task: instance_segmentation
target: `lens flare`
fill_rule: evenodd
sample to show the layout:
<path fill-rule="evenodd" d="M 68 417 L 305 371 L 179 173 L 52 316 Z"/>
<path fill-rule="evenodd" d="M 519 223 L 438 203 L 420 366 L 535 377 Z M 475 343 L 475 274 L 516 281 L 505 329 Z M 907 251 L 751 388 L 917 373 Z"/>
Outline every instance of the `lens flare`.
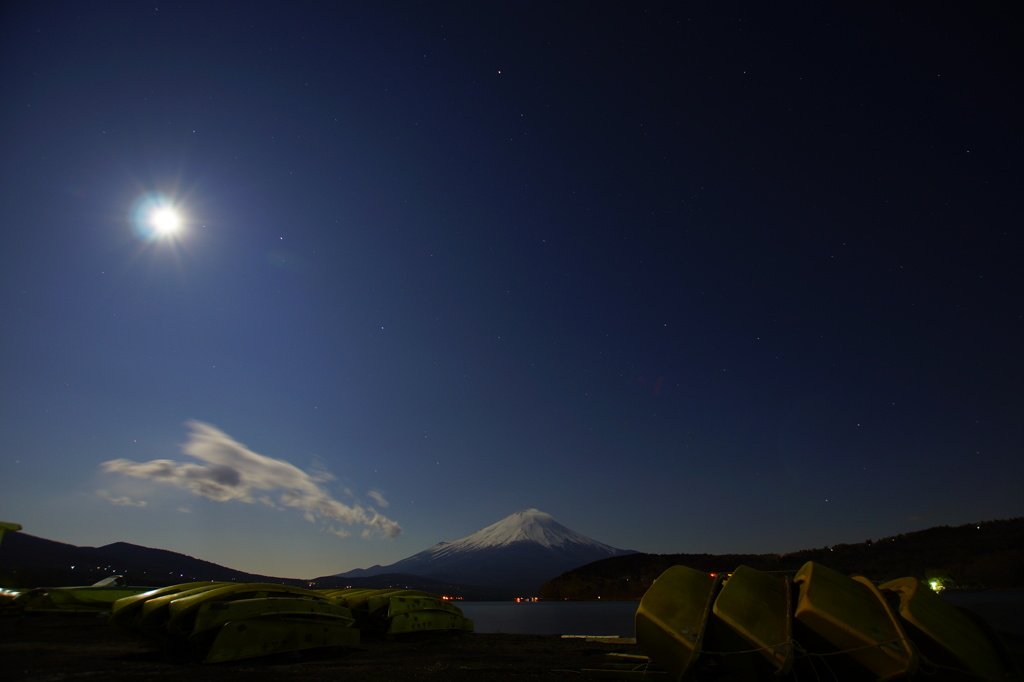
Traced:
<path fill-rule="evenodd" d="M 170 208 L 165 207 L 156 209 L 150 214 L 150 222 L 155 230 L 160 234 L 165 236 L 173 233 L 180 227 L 180 219 L 176 211 Z"/>
<path fill-rule="evenodd" d="M 152 241 L 173 239 L 180 236 L 186 222 L 179 208 L 171 198 L 158 193 L 146 193 L 139 197 L 134 203 L 131 214 L 131 222 L 132 228 L 137 237 L 145 241 Z"/>

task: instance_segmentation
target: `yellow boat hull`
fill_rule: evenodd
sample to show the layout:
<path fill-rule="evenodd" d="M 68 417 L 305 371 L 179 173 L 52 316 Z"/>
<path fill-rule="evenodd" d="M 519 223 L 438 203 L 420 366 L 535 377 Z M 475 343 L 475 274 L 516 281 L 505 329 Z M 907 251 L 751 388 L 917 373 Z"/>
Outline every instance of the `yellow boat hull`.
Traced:
<path fill-rule="evenodd" d="M 653 662 L 667 671 L 671 679 L 680 680 L 700 655 L 703 638 L 715 595 L 720 584 L 720 578 L 685 566 L 672 566 L 659 576 L 642 598 L 635 615 L 635 632 L 637 643 L 650 657 Z"/>
<path fill-rule="evenodd" d="M 929 661 L 945 671 L 961 671 L 968 677 L 991 680 L 1021 679 L 1020 670 L 1010 670 L 1016 665 L 995 639 L 986 632 L 968 613 L 957 608 L 916 578 L 906 577 L 883 583 L 879 589 L 899 597 L 898 613 L 905 623 L 907 631 L 916 646 Z"/>
<path fill-rule="evenodd" d="M 714 647 L 723 654 L 720 659 L 728 667 L 747 677 L 781 677 L 790 672 L 795 657 L 792 639 L 792 587 L 788 580 L 741 565 L 726 580 L 713 605 L 712 618 L 716 635 Z"/>
<path fill-rule="evenodd" d="M 793 581 L 800 587 L 793 618 L 834 647 L 834 652 L 841 652 L 868 671 L 878 680 L 882 681 L 913 674 L 917 669 L 918 655 L 880 593 L 870 581 L 860 576 L 849 577 L 814 562 L 807 562 L 797 573 Z"/>

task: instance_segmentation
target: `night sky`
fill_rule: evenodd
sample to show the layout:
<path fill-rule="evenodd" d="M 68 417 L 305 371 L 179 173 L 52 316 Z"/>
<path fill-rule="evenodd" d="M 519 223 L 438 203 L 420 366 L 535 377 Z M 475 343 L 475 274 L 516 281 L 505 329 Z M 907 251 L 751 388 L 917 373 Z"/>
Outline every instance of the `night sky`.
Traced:
<path fill-rule="evenodd" d="M 170 549 L 250 572 L 306 578 L 395 561 L 533 506 L 602 543 L 647 552 L 784 552 L 1024 514 L 1024 309 L 1021 295 L 1024 86 L 1020 15 L 996 3 L 845 3 L 843 8 L 769 3 L 592 2 L 8 2 L 0 12 L 0 518 L 49 539 L 92 546 L 121 541 Z M 149 223 L 159 207 L 176 210 L 182 224 L 164 235 Z"/>

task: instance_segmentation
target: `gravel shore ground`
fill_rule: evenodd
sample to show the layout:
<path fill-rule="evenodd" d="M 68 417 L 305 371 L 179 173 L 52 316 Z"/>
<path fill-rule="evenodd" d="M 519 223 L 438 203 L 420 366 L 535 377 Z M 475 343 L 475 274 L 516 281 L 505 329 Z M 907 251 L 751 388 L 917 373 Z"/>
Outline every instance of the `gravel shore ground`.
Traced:
<path fill-rule="evenodd" d="M 530 680 L 579 680 L 591 677 L 583 671 L 606 669 L 624 660 L 608 654 L 643 654 L 631 640 L 595 641 L 551 635 L 528 635 L 477 633 L 430 633 L 390 638 L 365 638 L 358 646 L 316 650 L 211 665 L 172 659 L 155 646 L 108 626 L 105 616 L 32 614 L 27 616 L 0 615 L 0 680 L 42 682 L 90 680 L 116 681 L 137 680 L 188 680 L 192 682 L 239 680 L 258 682 L 277 680 L 312 682 L 387 682 L 409 680 L 447 682 Z M 1008 649 L 1017 660 L 1024 663 L 1024 637 L 1002 633 Z"/>
<path fill-rule="evenodd" d="M 312 650 L 293 655 L 284 655 L 219 664 L 207 664 L 169 661 L 162 651 L 108 626 L 104 617 L 92 615 L 75 616 L 34 614 L 26 617 L 0 616 L 0 679 L 55 682 L 61 680 L 188 680 L 192 682 L 240 679 L 260 681 L 273 680 L 389 682 L 399 680 L 412 680 L 456 682 L 474 680 L 581 680 L 581 670 L 606 666 L 609 652 L 640 653 L 628 642 L 603 643 L 548 635 L 522 635 L 467 633 L 432 633 L 392 639 L 366 639 L 358 647 Z"/>

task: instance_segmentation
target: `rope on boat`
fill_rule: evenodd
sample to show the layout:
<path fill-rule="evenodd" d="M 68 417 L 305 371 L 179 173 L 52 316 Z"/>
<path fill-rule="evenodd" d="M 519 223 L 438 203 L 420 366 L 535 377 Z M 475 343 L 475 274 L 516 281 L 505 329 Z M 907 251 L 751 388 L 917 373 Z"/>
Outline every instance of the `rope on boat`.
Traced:
<path fill-rule="evenodd" d="M 850 654 L 854 652 L 882 647 L 891 644 L 904 643 L 908 648 L 911 646 L 909 642 L 906 638 L 901 637 L 873 643 L 838 651 L 821 653 L 808 651 L 795 640 L 792 641 L 794 649 L 800 654 L 815 657 L 823 657 Z"/>
<path fill-rule="evenodd" d="M 774 650 L 780 647 L 795 645 L 795 641 L 791 640 L 786 642 L 745 650 L 716 651 L 712 651 L 704 649 L 699 650 L 701 655 L 726 656 L 742 654 L 755 653 L 763 651 Z"/>
<path fill-rule="evenodd" d="M 770 645 L 744 650 L 715 651 L 700 649 L 700 655 L 725 656 L 754 653 L 765 651 L 771 651 L 791 646 L 799 654 L 808 656 L 821 657 L 843 655 L 859 651 L 907 641 L 904 637 L 890 640 L 882 641 L 848 649 L 822 653 L 809 651 L 802 646 L 794 639 Z"/>

